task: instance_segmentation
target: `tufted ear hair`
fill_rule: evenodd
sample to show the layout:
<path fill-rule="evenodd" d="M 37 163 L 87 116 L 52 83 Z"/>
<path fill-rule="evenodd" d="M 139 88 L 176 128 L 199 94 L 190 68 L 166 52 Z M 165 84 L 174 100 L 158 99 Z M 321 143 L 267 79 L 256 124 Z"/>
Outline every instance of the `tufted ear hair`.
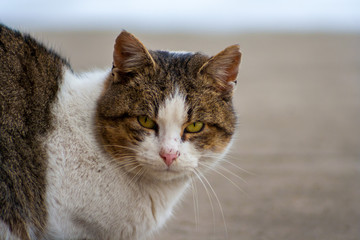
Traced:
<path fill-rule="evenodd" d="M 199 73 L 207 78 L 212 80 L 215 87 L 222 91 L 228 92 L 233 90 L 233 89 L 236 84 L 236 80 L 241 59 L 241 54 L 240 49 L 238 45 L 233 45 L 228 47 L 216 55 L 212 57 L 200 68 Z"/>
<path fill-rule="evenodd" d="M 117 74 L 124 74 L 138 71 L 139 70 L 148 66 L 155 67 L 155 63 L 149 52 L 146 48 L 135 36 L 131 34 L 126 31 L 122 31 L 116 39 L 114 47 L 113 58 L 113 72 L 116 82 Z"/>

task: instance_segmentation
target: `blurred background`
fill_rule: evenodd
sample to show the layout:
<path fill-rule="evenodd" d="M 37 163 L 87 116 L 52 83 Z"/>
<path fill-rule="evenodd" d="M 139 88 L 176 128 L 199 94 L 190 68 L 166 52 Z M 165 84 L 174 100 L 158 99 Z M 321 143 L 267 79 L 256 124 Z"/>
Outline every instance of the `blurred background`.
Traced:
<path fill-rule="evenodd" d="M 20 0 L 7 1 L 1 0 L 1 21 L 13 26 L 19 26 L 23 28 L 42 30 L 95 30 L 118 30 L 124 28 L 144 32 L 168 32 L 175 33 L 184 32 L 201 33 L 205 32 L 216 33 L 232 32 L 287 31 L 293 32 L 336 31 L 344 32 L 351 31 L 360 32 L 360 3 L 356 0 L 304 0 L 300 1 L 292 0 L 288 1 L 282 0 L 255 0 L 251 1 L 237 0 L 210 1 L 202 0 L 187 0 L 172 2 L 161 0 L 148 1 L 144 0 L 124 1 L 104 0 L 100 2 L 95 0 L 79 0 L 75 1 L 69 0 L 56 1 L 36 0 L 32 1 Z"/>
<path fill-rule="evenodd" d="M 209 195 L 199 180 L 175 211 L 174 217 L 154 239 L 216 239 L 271 240 L 337 239 L 360 240 L 360 1 L 356 0 L 254 0 L 250 1 L 236 0 L 210 1 L 201 0 L 165 1 L 153 1 L 137 0 L 132 1 L 88 0 L 71 1 L 19 0 L 6 1 L 0 0 L 0 22 L 14 28 L 30 33 L 68 59 L 76 71 L 82 71 L 111 66 L 114 40 L 122 29 L 132 32 L 150 49 L 159 49 L 199 51 L 212 55 L 233 44 L 239 43 L 243 54 L 234 104 L 239 116 L 239 126 L 231 152 L 224 163 L 216 171 L 206 175 L 217 196 L 207 187 Z"/>

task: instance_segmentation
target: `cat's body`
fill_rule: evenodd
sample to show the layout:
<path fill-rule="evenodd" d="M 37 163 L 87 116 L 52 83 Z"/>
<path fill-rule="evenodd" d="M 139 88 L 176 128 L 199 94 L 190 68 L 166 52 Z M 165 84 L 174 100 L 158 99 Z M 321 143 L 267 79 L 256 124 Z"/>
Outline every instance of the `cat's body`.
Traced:
<path fill-rule="evenodd" d="M 0 96 L 0 239 L 144 239 L 159 229 L 171 215 L 173 207 L 187 188 L 191 177 L 203 168 L 202 164 L 213 165 L 227 152 L 236 121 L 231 102 L 232 86 L 237 74 L 240 57 L 237 45 L 230 47 L 212 58 L 198 53 L 175 53 L 159 51 L 149 51 L 131 34 L 124 32 L 120 34 L 114 47 L 114 65 L 112 69 L 76 75 L 66 62 L 29 38 L 0 25 L 0 55 L 1 59 Z"/>

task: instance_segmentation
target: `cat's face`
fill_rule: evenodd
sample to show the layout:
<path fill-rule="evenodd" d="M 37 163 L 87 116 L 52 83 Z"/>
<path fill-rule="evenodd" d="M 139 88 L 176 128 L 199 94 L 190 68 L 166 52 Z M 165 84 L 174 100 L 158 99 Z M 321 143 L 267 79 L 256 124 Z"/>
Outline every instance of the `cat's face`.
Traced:
<path fill-rule="evenodd" d="M 114 51 L 114 67 L 111 75 L 107 80 L 104 91 L 98 103 L 97 114 L 97 127 L 100 140 L 106 150 L 112 157 L 116 164 L 134 177 L 151 177 L 158 180 L 168 180 L 188 176 L 199 168 L 206 168 L 214 163 L 226 150 L 230 142 L 235 129 L 236 119 L 232 104 L 232 93 L 240 61 L 240 53 L 237 46 L 229 47 L 214 57 L 210 58 L 198 53 L 179 53 L 159 51 L 149 51 L 131 34 L 124 32 L 117 38 Z"/>

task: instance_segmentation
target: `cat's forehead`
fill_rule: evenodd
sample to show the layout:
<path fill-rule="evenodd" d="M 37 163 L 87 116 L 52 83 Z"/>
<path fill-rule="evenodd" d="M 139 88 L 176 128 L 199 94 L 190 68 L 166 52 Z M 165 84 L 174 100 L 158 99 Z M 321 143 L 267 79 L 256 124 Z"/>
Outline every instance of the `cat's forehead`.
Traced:
<path fill-rule="evenodd" d="M 147 79 L 140 84 L 150 85 L 158 91 L 162 93 L 163 99 L 174 96 L 178 93 L 182 93 L 185 96 L 192 92 L 201 90 L 201 87 L 206 84 L 202 78 L 197 77 L 199 70 L 209 58 L 209 57 L 200 53 L 181 51 L 165 51 L 159 50 L 150 52 L 156 64 L 154 75 L 151 76 L 147 75 Z"/>
<path fill-rule="evenodd" d="M 160 105 L 158 113 L 157 118 L 158 123 L 161 124 L 171 123 L 171 125 L 181 125 L 185 122 L 187 121 L 188 113 L 187 115 L 188 107 L 186 106 L 186 102 L 184 94 L 180 93 L 178 89 L 176 89 L 174 93 L 168 96 L 162 104 Z"/>
<path fill-rule="evenodd" d="M 186 58 L 194 56 L 194 52 L 186 51 L 172 51 L 160 50 L 156 50 L 154 51 L 150 51 L 151 55 L 159 58 L 168 59 L 179 59 Z"/>
<path fill-rule="evenodd" d="M 178 72 L 179 70 L 183 70 L 183 73 L 192 73 L 197 72 L 202 65 L 210 58 L 203 54 L 198 52 L 194 53 L 195 52 L 181 51 L 168 51 L 158 50 L 156 51 L 150 51 L 151 54 L 158 67 L 163 70 L 170 71 Z"/>

